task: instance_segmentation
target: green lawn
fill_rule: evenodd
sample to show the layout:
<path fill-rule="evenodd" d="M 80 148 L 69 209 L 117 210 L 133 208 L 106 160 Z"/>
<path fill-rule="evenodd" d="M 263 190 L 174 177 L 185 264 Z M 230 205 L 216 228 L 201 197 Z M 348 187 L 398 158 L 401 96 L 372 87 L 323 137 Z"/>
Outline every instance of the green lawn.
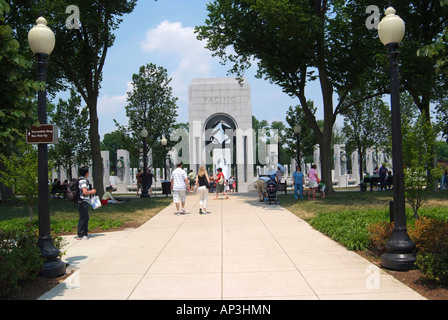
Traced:
<path fill-rule="evenodd" d="M 167 206 L 172 203 L 171 197 L 158 197 L 144 198 L 132 197 L 132 199 L 124 204 L 106 205 L 96 210 L 90 209 L 89 230 L 108 230 L 128 225 L 131 226 L 137 226 L 142 224 L 147 221 Z M 57 233 L 75 233 L 78 221 L 78 209 L 72 202 L 62 199 L 50 199 L 50 214 L 51 228 Z M 0 228 L 5 230 L 13 227 L 19 223 L 25 222 L 29 222 L 30 218 L 27 206 L 24 201 L 13 199 L 0 204 Z M 38 210 L 37 205 L 34 207 L 33 222 L 37 224 L 38 216 Z"/>
<path fill-rule="evenodd" d="M 389 203 L 393 198 L 393 194 L 391 190 L 389 191 L 368 191 L 364 192 L 354 191 L 337 191 L 333 194 L 324 198 L 319 197 L 314 201 L 308 201 L 305 193 L 305 200 L 298 200 L 294 199 L 293 192 L 289 191 L 287 195 L 280 193 L 278 195 L 281 205 L 301 218 L 309 222 L 318 214 L 323 212 L 340 213 L 348 210 L 355 211 L 371 209 L 378 210 L 389 210 Z M 448 190 L 438 190 L 428 193 L 427 202 L 420 208 L 421 212 L 425 212 L 429 209 L 434 210 L 438 208 L 441 209 L 448 207 Z M 407 210 L 410 210 L 410 205 L 406 204 Z"/>
<path fill-rule="evenodd" d="M 369 234 L 366 228 L 370 225 L 382 221 L 389 221 L 389 203 L 393 198 L 392 191 L 375 191 L 371 192 L 347 191 L 340 191 L 324 198 L 319 197 L 314 201 L 307 200 L 307 195 L 304 200 L 295 200 L 293 194 L 286 195 L 282 194 L 278 195 L 281 205 L 299 217 L 310 223 L 313 227 L 329 236 L 351 250 L 362 250 L 367 248 L 369 244 Z M 419 209 L 419 215 L 436 218 L 446 221 L 448 221 L 448 192 L 443 190 L 428 193 L 427 202 Z M 407 224 L 410 226 L 414 223 L 413 212 L 410 206 L 406 205 Z"/>

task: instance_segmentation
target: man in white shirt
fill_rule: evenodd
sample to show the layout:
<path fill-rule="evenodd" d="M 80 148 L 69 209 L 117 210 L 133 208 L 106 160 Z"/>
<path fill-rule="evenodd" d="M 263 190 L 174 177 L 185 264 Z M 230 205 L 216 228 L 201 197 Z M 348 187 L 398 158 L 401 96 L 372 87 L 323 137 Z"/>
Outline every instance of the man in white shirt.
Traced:
<path fill-rule="evenodd" d="M 173 201 L 175 204 L 177 209 L 176 214 L 184 214 L 186 213 L 185 209 L 186 189 L 190 190 L 189 182 L 188 177 L 186 173 L 182 168 L 182 163 L 178 163 L 176 169 L 172 172 L 171 177 L 171 190 L 173 194 Z M 180 206 L 179 202 L 181 202 L 181 210 L 179 211 Z"/>

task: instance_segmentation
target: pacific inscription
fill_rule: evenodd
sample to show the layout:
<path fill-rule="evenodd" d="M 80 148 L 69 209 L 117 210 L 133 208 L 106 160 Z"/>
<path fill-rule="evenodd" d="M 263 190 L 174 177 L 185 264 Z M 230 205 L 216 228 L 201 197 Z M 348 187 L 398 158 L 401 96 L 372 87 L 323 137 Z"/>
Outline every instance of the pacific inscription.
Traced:
<path fill-rule="evenodd" d="M 236 103 L 237 101 L 236 97 L 232 97 L 224 96 L 225 97 L 218 96 L 214 96 L 212 97 L 203 97 L 203 103 L 214 103 L 218 104 L 223 103 L 223 104 L 230 103 Z"/>

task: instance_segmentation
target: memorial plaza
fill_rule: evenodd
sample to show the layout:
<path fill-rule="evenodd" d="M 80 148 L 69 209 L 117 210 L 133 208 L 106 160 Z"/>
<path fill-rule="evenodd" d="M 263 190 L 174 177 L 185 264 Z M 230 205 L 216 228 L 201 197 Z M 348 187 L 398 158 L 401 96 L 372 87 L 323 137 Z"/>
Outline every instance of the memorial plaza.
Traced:
<path fill-rule="evenodd" d="M 232 194 L 226 201 L 222 196 L 216 200 L 209 200 L 208 214 L 199 215 L 199 195 L 189 194 L 186 201 L 187 214 L 175 216 L 175 205 L 171 204 L 139 228 L 120 231 L 91 234 L 89 240 L 76 241 L 73 235 L 67 237 L 66 255 L 62 259 L 69 264 L 66 272 L 71 274 L 65 281 L 41 296 L 39 300 L 89 300 L 93 299 L 134 300 L 332 300 L 424 300 L 422 296 L 354 252 L 350 251 L 313 228 L 307 223 L 280 206 L 260 203 L 256 193 Z"/>

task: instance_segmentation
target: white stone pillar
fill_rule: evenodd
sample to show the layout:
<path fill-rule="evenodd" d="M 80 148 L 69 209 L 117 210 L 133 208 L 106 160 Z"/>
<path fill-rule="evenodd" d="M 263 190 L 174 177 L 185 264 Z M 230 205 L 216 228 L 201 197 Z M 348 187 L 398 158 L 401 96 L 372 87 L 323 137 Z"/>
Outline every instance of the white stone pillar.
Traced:
<path fill-rule="evenodd" d="M 360 168 L 358 151 L 354 151 L 352 154 L 351 158 L 352 166 L 352 179 L 356 180 L 355 183 L 355 184 L 359 184 L 360 182 L 359 168 Z"/>
<path fill-rule="evenodd" d="M 130 183 L 130 159 L 129 152 L 125 150 L 119 149 L 121 150 L 117 150 L 117 174 L 118 178 L 117 189 L 117 193 L 128 193 L 127 186 L 131 184 Z"/>
<path fill-rule="evenodd" d="M 101 151 L 101 155 L 103 164 L 103 184 L 104 188 L 110 185 L 110 155 L 109 151 Z"/>
<path fill-rule="evenodd" d="M 320 151 L 320 147 L 319 145 L 315 145 L 313 157 L 313 163 L 315 164 L 317 168 L 316 169 L 318 173 L 319 176 L 321 176 L 321 164 Z"/>

